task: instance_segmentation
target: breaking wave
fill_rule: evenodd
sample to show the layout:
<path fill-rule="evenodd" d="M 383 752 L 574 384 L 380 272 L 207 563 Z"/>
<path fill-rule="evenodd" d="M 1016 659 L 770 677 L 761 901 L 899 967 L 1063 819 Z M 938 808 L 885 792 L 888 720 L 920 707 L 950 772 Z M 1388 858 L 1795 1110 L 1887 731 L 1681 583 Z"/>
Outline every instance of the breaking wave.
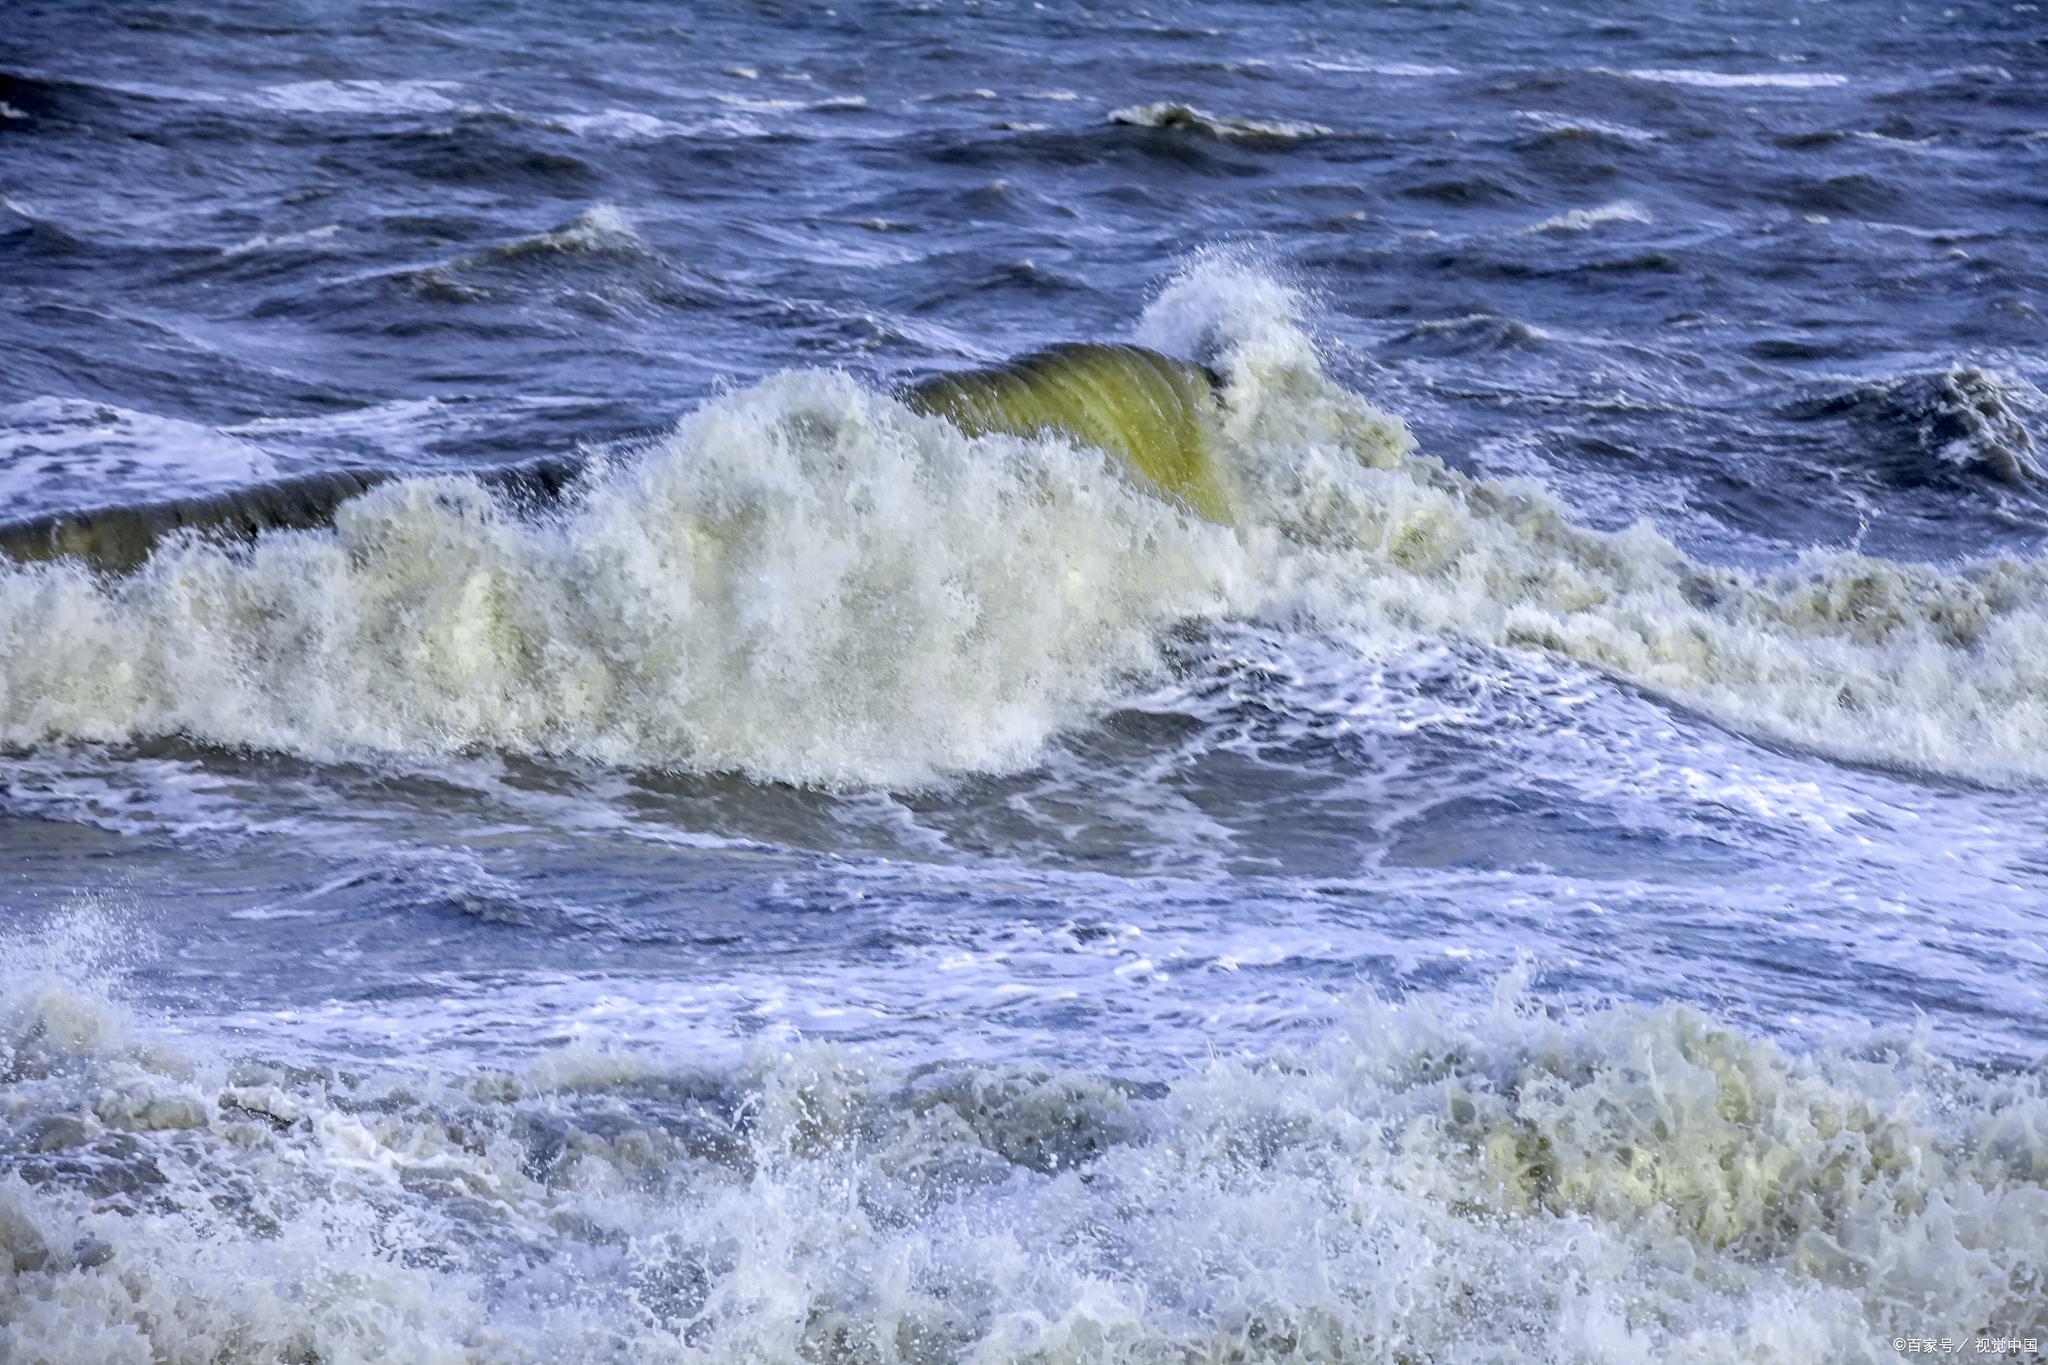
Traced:
<path fill-rule="evenodd" d="M 2016 488 L 2038 488 L 2048 474 L 2041 450 L 2029 426 L 2048 414 L 2048 399 L 2023 378 L 1967 364 L 1864 383 L 1809 405 L 1802 411 L 1827 416 L 1846 415 L 1879 451 L 1891 453 L 1890 471 L 1901 484 L 1924 484 L 1949 471 L 1988 476 Z"/>
<path fill-rule="evenodd" d="M 557 516 L 522 520 L 473 479 L 404 479 L 343 504 L 331 530 L 267 533 L 244 551 L 190 539 L 159 550 L 135 575 L 109 581 L 72 562 L 6 569 L 0 579 L 0 711 L 12 741 L 185 732 L 208 740 L 329 755 L 493 747 L 574 754 L 609 762 L 706 767 L 814 783 L 915 782 L 946 771 L 1025 763 L 1045 736 L 1105 697 L 1119 673 L 1151 667 L 1157 630 L 1181 617 L 1227 610 L 1247 587 L 1231 535 L 1125 482 L 1102 451 L 1053 438 L 973 437 L 840 375 L 801 372 L 709 404 L 639 462 L 593 474 L 586 492 Z"/>
<path fill-rule="evenodd" d="M 1815 550 L 1794 570 L 1765 575 L 1696 563 L 1648 525 L 1596 533 L 1540 486 L 1463 475 L 1415 452 L 1406 428 L 1327 375 L 1291 289 L 1246 266 L 1211 260 L 1177 279 L 1146 314 L 1138 340 L 1216 371 L 1224 394 L 1215 441 L 1236 505 L 1229 527 L 1151 494 L 1114 457 L 1056 433 L 971 435 L 839 373 L 791 372 L 713 399 L 649 450 L 596 469 L 557 513 L 521 515 L 470 478 L 395 479 L 341 506 L 332 529 L 267 533 L 245 548 L 179 539 L 122 579 L 63 562 L 0 568 L 0 737 L 15 744 L 167 734 L 325 755 L 500 748 L 835 785 L 904 784 L 1031 763 L 1051 733 L 1094 715 L 1135 675 L 1156 667 L 1162 632 L 1186 618 L 1247 617 L 1350 633 L 1365 649 L 1436 634 L 1559 654 L 1703 709 L 1735 727 L 1859 759 L 2002 780 L 2048 775 L 2048 566 L 2008 557 L 1950 569 Z"/>
<path fill-rule="evenodd" d="M 513 259 L 525 256 L 553 253 L 612 253 L 631 256 L 648 254 L 648 247 L 623 214 L 612 205 L 602 204 L 585 211 L 559 227 L 478 252 L 478 260 Z"/>

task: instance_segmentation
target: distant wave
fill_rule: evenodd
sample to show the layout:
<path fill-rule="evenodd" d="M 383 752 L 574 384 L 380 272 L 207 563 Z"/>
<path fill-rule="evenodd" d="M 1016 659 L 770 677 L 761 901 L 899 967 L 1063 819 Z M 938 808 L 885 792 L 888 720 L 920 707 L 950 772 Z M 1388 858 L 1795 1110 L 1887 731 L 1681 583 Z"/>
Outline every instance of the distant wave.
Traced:
<path fill-rule="evenodd" d="M 257 233 L 225 249 L 224 254 L 232 256 L 274 250 L 281 247 L 317 247 L 331 243 L 341 232 L 340 224 L 329 224 L 299 232 Z"/>
<path fill-rule="evenodd" d="M 1228 115 L 1212 114 L 1190 105 L 1173 101 L 1120 108 L 1109 115 L 1110 123 L 1157 129 L 1191 130 L 1226 139 L 1292 141 L 1330 135 L 1334 130 L 1321 125 L 1283 120 L 1260 120 Z"/>
<path fill-rule="evenodd" d="M 486 301 L 526 288 L 525 273 L 585 266 L 605 271 L 609 283 L 660 286 L 667 274 L 659 256 L 615 207 L 599 204 L 550 229 L 475 249 L 453 259 L 396 271 L 384 278 L 402 283 L 416 298 L 459 305 Z"/>
<path fill-rule="evenodd" d="M 1459 68 L 1437 65 L 1395 61 L 1375 62 L 1358 59 L 1348 60 L 1308 59 L 1302 64 L 1313 70 L 1336 73 L 1355 74 L 1373 74 L 1416 79 L 1455 76 L 1463 74 Z"/>
<path fill-rule="evenodd" d="M 436 80 L 357 80 L 309 80 L 262 87 L 250 93 L 252 102 L 289 112 L 357 114 L 429 113 L 448 112 L 461 106 L 450 94 L 461 89 L 459 82 Z"/>
<path fill-rule="evenodd" d="M 15 239 L 9 243 L 11 249 L 25 249 L 40 255 L 62 255 L 76 251 L 85 245 L 86 241 L 34 207 L 0 192 L 0 239 Z"/>
<path fill-rule="evenodd" d="M 2048 415 L 2048 402 L 2039 390 L 2019 377 L 1961 364 L 1934 375 L 1917 377 L 1894 385 L 1890 396 L 1905 416 L 1916 423 L 1921 443 L 1934 457 L 1957 466 L 1982 468 L 2011 485 L 2040 486 L 2048 471 L 2028 422 Z"/>
<path fill-rule="evenodd" d="M 1394 337 L 1389 344 L 1465 353 L 1512 349 L 1540 344 L 1550 338 L 1542 330 L 1514 318 L 1482 313 L 1446 319 L 1431 319 L 1413 324 Z"/>
<path fill-rule="evenodd" d="M 1642 69 L 1616 70 L 1609 68 L 1596 68 L 1600 73 L 1646 81 L 1718 89 L 1767 88 L 1807 89 L 1844 85 L 1848 83 L 1848 76 L 1824 72 L 1780 72 L 1732 73 L 1693 69 Z"/>
<path fill-rule="evenodd" d="M 688 123 L 681 123 L 644 112 L 617 108 L 609 108 L 595 112 L 535 116 L 540 124 L 580 136 L 602 137 L 622 141 L 657 141 L 670 138 L 702 136 L 713 133 L 731 136 L 760 136 L 766 131 L 760 124 L 742 117 L 722 117 Z"/>
<path fill-rule="evenodd" d="M 1538 139 L 1551 142 L 1591 141 L 1612 143 L 1630 147 L 1643 146 L 1659 141 L 1659 134 L 1647 130 L 1611 121 L 1579 115 L 1570 115 L 1541 111 L 1519 111 L 1517 121 L 1531 128 Z"/>
<path fill-rule="evenodd" d="M 598 204 L 555 228 L 510 242 L 482 249 L 473 257 L 478 260 L 510 259 L 539 254 L 612 253 L 626 255 L 643 255 L 649 253 L 646 242 L 617 208 L 607 204 Z"/>
<path fill-rule="evenodd" d="M 1609 223 L 1648 223 L 1652 221 L 1651 215 L 1638 205 L 1623 201 L 1593 209 L 1576 209 L 1546 219 L 1523 230 L 1532 233 L 1574 233 L 1588 231 Z"/>

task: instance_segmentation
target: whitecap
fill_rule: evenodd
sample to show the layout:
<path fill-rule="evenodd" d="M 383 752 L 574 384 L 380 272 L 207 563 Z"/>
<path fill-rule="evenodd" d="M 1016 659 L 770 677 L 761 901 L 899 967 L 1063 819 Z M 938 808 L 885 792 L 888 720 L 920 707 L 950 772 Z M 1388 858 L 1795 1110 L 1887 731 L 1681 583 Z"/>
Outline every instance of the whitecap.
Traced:
<path fill-rule="evenodd" d="M 364 80 L 312 80 L 261 87 L 250 98 L 271 108 L 296 112 L 361 114 L 432 113 L 452 111 L 458 107 L 446 92 L 461 89 L 459 82 L 440 80 L 400 80 L 386 81 Z"/>
<path fill-rule="evenodd" d="M 1629 201 L 1618 202 L 1592 209 L 1575 209 L 1546 219 L 1523 229 L 1523 233 L 1570 233 L 1583 232 L 1611 223 L 1648 223 L 1652 221 L 1651 215 L 1639 206 Z"/>
<path fill-rule="evenodd" d="M 258 233 L 224 249 L 224 255 L 233 256 L 274 249 L 285 246 L 323 245 L 332 241 L 341 231 L 340 224 L 331 224 L 296 232 L 289 232 L 274 234 Z"/>
<path fill-rule="evenodd" d="M 1847 85 L 1850 79 L 1845 75 L 1823 72 L 1782 72 L 1730 73 L 1706 70 L 1665 68 L 1616 70 L 1608 68 L 1594 68 L 1598 72 L 1640 80 L 1705 88 L 1766 88 L 1811 89 Z"/>
<path fill-rule="evenodd" d="M 1401 62 L 1372 62 L 1359 59 L 1340 60 L 1320 59 L 1307 59 L 1304 63 L 1308 68 L 1325 72 L 1349 74 L 1371 74 L 1405 78 L 1431 78 L 1463 75 L 1462 69 L 1448 66 Z"/>
<path fill-rule="evenodd" d="M 1282 120 L 1260 120 L 1228 115 L 1211 114 L 1191 105 L 1175 102 L 1160 102 L 1117 109 L 1107 117 L 1110 123 L 1157 129 L 1191 129 L 1224 139 L 1293 141 L 1332 134 L 1333 130 L 1322 125 Z"/>
<path fill-rule="evenodd" d="M 1271 1057 L 1217 1055 L 1144 1087 L 1110 1074 L 1012 1064 L 915 1066 L 773 1028 L 743 1050 L 710 1035 L 689 992 L 629 1000 L 586 982 L 585 1017 L 561 1045 L 453 1065 L 421 1049 L 415 1019 L 379 1026 L 378 1012 L 431 1002 L 365 1000 L 259 1019 L 266 1040 L 331 1028 L 365 1035 L 367 1055 L 340 1066 L 258 1055 L 190 1030 L 179 1036 L 122 999 L 133 926 L 88 904 L 39 937 L 0 941 L 0 1072 L 10 1079 L 0 1150 L 36 1155 L 0 1176 L 1 1337 L 27 1359 L 574 1361 L 674 1358 L 685 1327 L 693 1360 L 802 1359 L 818 1322 L 840 1343 L 916 1342 L 925 1360 L 1224 1359 L 1269 1341 L 1275 1358 L 1565 1358 L 1584 1361 L 1889 1358 L 1892 1337 L 2022 1330 L 2039 1306 L 2032 1278 L 2048 1163 L 2048 1095 L 2034 1072 L 1978 1073 L 1944 1063 L 1910 1035 L 1870 1048 L 1791 1053 L 1684 1005 L 1542 1008 L 1518 971 L 1478 1009 L 1441 996 L 1354 1000 L 1318 1035 Z M 672 1048 L 624 1042 L 650 1011 L 674 1016 Z M 49 1169 L 89 1169 L 92 1185 L 46 1178 Z"/>

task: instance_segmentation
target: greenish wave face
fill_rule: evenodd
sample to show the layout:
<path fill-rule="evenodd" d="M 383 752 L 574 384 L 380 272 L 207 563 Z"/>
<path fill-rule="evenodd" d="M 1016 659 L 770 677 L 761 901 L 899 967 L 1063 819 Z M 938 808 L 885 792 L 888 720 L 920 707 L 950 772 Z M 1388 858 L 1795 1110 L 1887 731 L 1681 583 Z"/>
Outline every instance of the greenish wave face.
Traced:
<path fill-rule="evenodd" d="M 401 475 L 398 471 L 363 469 L 312 473 L 212 494 L 51 515 L 0 525 L 0 556 L 24 563 L 73 559 L 105 573 L 121 574 L 136 570 L 167 540 L 182 531 L 221 542 L 248 542 L 267 532 L 330 527 L 341 505 Z M 471 478 L 518 507 L 556 502 L 581 473 L 581 462 L 566 458 L 546 458 L 478 471 Z"/>
<path fill-rule="evenodd" d="M 911 387 L 901 397 L 914 410 L 946 418 L 968 435 L 1059 433 L 1112 452 L 1150 487 L 1215 523 L 1235 524 L 1234 500 L 1226 466 L 1216 457 L 1215 438 L 1221 406 L 1216 378 L 1206 368 L 1136 345 L 1070 342 L 991 368 L 937 376 Z"/>
<path fill-rule="evenodd" d="M 945 418 L 970 437 L 999 433 L 1028 436 L 1051 433 L 1106 450 L 1121 459 L 1143 485 L 1218 524 L 1235 525 L 1234 496 L 1215 446 L 1221 408 L 1219 382 L 1208 369 L 1140 346 L 1069 342 L 995 367 L 937 376 L 906 389 L 900 399 L 914 411 Z M 104 572 L 125 573 L 138 568 L 164 539 L 181 530 L 219 539 L 247 541 L 266 531 L 331 525 L 338 506 L 396 475 L 393 471 L 363 470 L 307 475 L 206 496 L 53 515 L 0 526 L 0 555 L 24 562 L 72 558 Z M 576 477 L 578 462 L 556 459 L 481 471 L 477 481 L 518 501 L 551 501 Z"/>
<path fill-rule="evenodd" d="M 73 559 L 109 573 L 126 573 L 141 566 L 160 543 L 181 530 L 220 538 L 247 540 L 265 531 L 331 525 L 334 508 L 392 476 L 381 471 L 338 471 L 266 483 L 216 494 L 52 515 L 0 526 L 0 554 L 21 562 Z"/>

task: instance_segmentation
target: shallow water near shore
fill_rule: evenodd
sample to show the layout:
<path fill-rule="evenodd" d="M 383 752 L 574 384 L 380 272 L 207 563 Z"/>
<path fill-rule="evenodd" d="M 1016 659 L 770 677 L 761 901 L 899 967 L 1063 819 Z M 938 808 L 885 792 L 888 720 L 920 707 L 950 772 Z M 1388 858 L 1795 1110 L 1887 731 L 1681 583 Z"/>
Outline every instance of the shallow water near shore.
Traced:
<path fill-rule="evenodd" d="M 10 10 L 0 41 L 0 493 L 11 521 L 346 467 L 398 472 L 320 528 L 165 545 L 134 575 L 0 564 L 0 1357 L 33 1361 L 1891 1360 L 1894 1338 L 2048 1337 L 2048 814 L 2047 451 L 2047 18 L 2032 5 L 1641 10 L 856 5 L 835 11 L 167 5 L 105 15 L 58 3 Z M 1225 517 L 1198 515 L 1060 434 L 972 436 L 900 400 L 903 382 L 1068 341 L 1135 342 L 1217 373 Z M 594 472 L 557 506 L 513 504 L 471 479 L 487 466 L 573 454 Z"/>

